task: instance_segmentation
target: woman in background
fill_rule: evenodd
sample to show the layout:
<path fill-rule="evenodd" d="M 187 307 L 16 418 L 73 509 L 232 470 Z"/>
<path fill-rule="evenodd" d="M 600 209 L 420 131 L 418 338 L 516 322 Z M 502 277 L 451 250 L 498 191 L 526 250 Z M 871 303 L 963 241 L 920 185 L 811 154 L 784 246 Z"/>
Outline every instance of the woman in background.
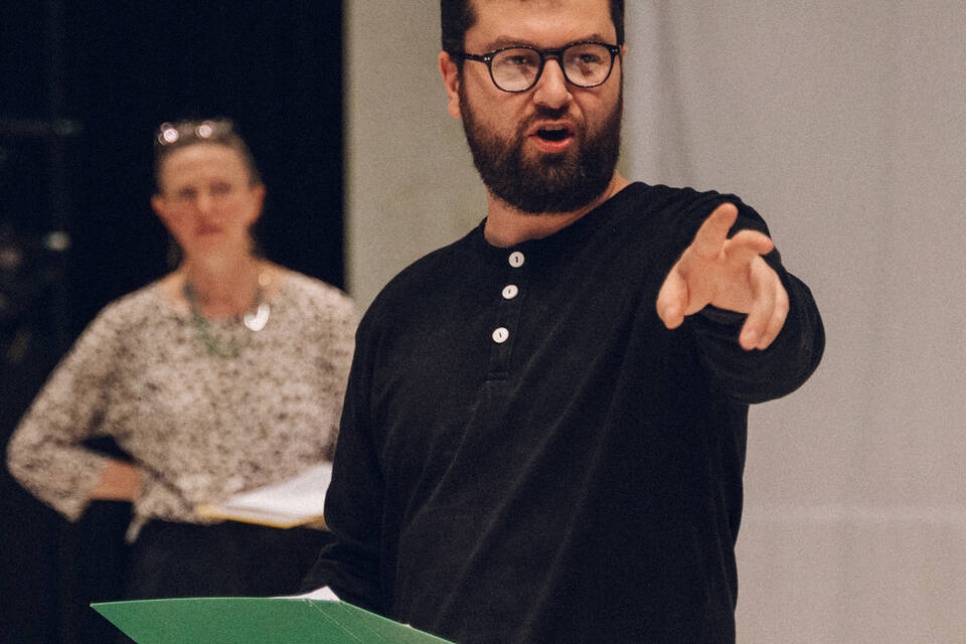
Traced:
<path fill-rule="evenodd" d="M 181 250 L 182 261 L 172 273 L 107 305 L 87 328 L 52 375 L 14 433 L 8 448 L 9 469 L 26 489 L 69 519 L 78 520 L 92 499 L 131 501 L 134 515 L 125 537 L 132 544 L 127 598 L 288 594 L 296 589 L 327 534 L 312 528 L 283 529 L 206 519 L 194 511 L 199 504 L 216 503 L 237 492 L 285 480 L 332 458 L 357 319 L 353 302 L 337 288 L 268 261 L 257 254 L 250 230 L 261 214 L 265 190 L 248 147 L 227 119 L 162 124 L 155 143 L 156 192 L 151 205 Z M 86 440 L 109 435 L 132 460 L 116 460 L 88 448 Z"/>

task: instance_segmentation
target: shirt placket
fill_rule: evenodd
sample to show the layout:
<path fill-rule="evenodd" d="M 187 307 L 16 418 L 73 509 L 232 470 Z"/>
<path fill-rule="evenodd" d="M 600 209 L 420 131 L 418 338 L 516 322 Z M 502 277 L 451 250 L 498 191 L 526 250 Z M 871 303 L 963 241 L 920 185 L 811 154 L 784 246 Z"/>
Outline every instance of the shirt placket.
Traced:
<path fill-rule="evenodd" d="M 507 378 L 510 370 L 513 345 L 520 328 L 522 305 L 524 299 L 529 271 L 527 264 L 527 256 L 520 250 L 511 250 L 506 257 L 506 268 L 502 282 L 497 285 L 499 291 L 496 295 L 496 313 L 490 336 L 490 341 L 492 346 L 489 373 L 489 379 L 494 380 Z"/>

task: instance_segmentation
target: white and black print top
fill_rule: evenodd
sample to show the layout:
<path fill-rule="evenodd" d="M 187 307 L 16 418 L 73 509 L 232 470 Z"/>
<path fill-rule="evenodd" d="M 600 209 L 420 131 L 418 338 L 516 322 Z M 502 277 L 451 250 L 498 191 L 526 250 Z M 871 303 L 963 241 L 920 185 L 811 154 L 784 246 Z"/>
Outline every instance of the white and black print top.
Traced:
<path fill-rule="evenodd" d="M 151 519 L 197 523 L 208 523 L 192 511 L 197 503 L 219 501 L 235 492 L 283 480 L 321 461 L 332 459 L 347 377 L 352 357 L 357 316 L 353 301 L 337 288 L 291 271 L 271 301 L 271 316 L 265 328 L 254 334 L 238 320 L 212 320 L 211 332 L 226 341 L 231 337 L 241 348 L 236 358 L 211 353 L 188 313 L 175 310 L 163 295 L 158 281 L 115 301 L 99 313 L 58 366 L 17 428 L 8 450 L 9 470 L 28 490 L 69 519 L 77 520 L 85 509 L 108 457 L 90 449 L 84 441 L 100 436 L 111 436 L 144 470 L 142 488 L 127 537 L 132 542 L 143 525 Z"/>

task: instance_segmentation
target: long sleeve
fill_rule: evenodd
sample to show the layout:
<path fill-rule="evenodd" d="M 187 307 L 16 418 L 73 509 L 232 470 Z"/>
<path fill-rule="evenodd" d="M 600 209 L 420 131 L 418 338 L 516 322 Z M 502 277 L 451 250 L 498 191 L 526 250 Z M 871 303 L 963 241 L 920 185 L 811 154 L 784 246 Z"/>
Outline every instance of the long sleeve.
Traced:
<path fill-rule="evenodd" d="M 378 521 L 382 514 L 383 490 L 384 483 L 375 455 L 377 451 L 371 443 L 373 425 L 367 411 L 370 407 L 368 394 L 370 379 L 362 352 L 357 351 L 353 364 L 343 409 L 332 482 L 327 493 L 325 514 L 327 526 L 337 538 L 323 550 L 316 564 L 303 581 L 302 590 L 308 591 L 328 585 L 342 599 L 376 612 L 385 612 L 386 607 L 380 580 L 380 540 L 382 528 Z M 361 348 L 368 344 L 357 339 L 356 346 Z"/>
<path fill-rule="evenodd" d="M 340 598 L 458 642 L 733 641 L 737 575 L 734 548 L 740 523 L 748 403 L 777 397 L 801 385 L 818 363 L 824 343 L 821 321 L 808 289 L 775 263 L 790 295 L 792 311 L 779 338 L 768 351 L 744 352 L 735 340 L 741 319 L 708 311 L 669 331 L 658 317 L 655 302 L 665 276 L 713 207 L 732 196 L 634 184 L 557 234 L 504 249 L 487 244 L 482 226 L 453 244 L 428 255 L 397 275 L 371 304 L 360 327 L 325 515 L 336 541 L 324 550 L 302 589 L 330 586 Z M 764 229 L 765 223 L 748 207 L 745 226 Z"/>
<path fill-rule="evenodd" d="M 760 403 L 787 395 L 802 385 L 818 367 L 824 351 L 825 341 L 824 326 L 812 293 L 804 283 L 782 267 L 776 250 L 765 258 L 778 273 L 789 296 L 789 312 L 781 332 L 771 346 L 764 350 L 745 351 L 737 344 L 737 335 L 746 316 L 708 308 L 690 319 L 706 365 L 726 391 L 738 401 L 748 404 Z"/>
<path fill-rule="evenodd" d="M 26 489 L 70 520 L 77 520 L 86 508 L 91 492 L 109 458 L 86 447 L 83 441 L 97 434 L 98 420 L 104 409 L 103 392 L 111 390 L 113 374 L 112 368 L 116 332 L 107 318 L 101 315 L 88 327 L 50 377 L 20 423 L 9 443 L 7 457 L 10 472 Z"/>
<path fill-rule="evenodd" d="M 235 492 L 281 481 L 332 457 L 353 346 L 356 315 L 354 304 L 340 290 L 293 272 L 272 304 L 270 324 L 256 334 L 230 321 L 215 321 L 216 333 L 235 334 L 244 349 L 232 359 L 210 354 L 187 315 L 171 308 L 155 283 L 110 304 L 88 328 L 43 389 L 12 438 L 8 451 L 10 470 L 28 490 L 72 520 L 80 516 L 106 462 L 104 457 L 85 448 L 84 442 L 94 436 L 109 436 L 142 470 L 142 481 L 128 538 L 133 540 L 144 523 L 153 519 L 194 523 L 211 522 L 194 511 L 196 504 L 216 502 Z"/>

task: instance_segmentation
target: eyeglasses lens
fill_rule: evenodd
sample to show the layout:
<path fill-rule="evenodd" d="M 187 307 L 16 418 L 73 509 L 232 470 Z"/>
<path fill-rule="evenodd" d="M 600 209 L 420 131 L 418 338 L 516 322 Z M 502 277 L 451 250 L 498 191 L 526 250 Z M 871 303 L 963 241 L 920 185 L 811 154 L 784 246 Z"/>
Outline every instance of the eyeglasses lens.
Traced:
<path fill-rule="evenodd" d="M 560 52 L 560 58 L 566 79 L 574 85 L 581 87 L 592 87 L 602 84 L 608 77 L 612 63 L 612 56 L 607 47 L 599 44 L 586 43 L 571 46 Z M 491 72 L 494 81 L 499 88 L 510 92 L 525 91 L 534 85 L 541 71 L 541 55 L 538 51 L 527 48 L 514 48 L 501 51 L 494 56 L 491 62 Z"/>
<path fill-rule="evenodd" d="M 526 90 L 534 84 L 540 71 L 541 61 L 540 53 L 532 49 L 516 48 L 502 51 L 495 55 L 491 63 L 491 70 L 493 79 L 497 86 L 506 91 L 519 91 Z"/>

